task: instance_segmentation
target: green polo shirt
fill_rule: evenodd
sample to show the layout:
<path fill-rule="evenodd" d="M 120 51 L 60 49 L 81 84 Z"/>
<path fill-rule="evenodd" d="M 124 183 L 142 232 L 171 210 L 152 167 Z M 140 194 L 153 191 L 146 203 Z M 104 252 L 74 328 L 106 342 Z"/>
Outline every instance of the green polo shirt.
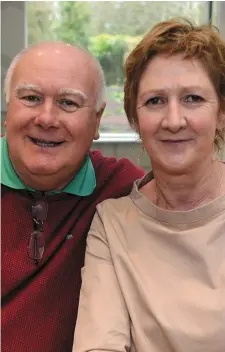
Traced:
<path fill-rule="evenodd" d="M 87 154 L 85 162 L 81 169 L 79 171 L 65 188 L 59 191 L 58 190 L 49 192 L 47 193 L 59 193 L 63 192 L 68 193 L 75 195 L 82 196 L 87 196 L 91 194 L 94 190 L 96 183 L 95 172 L 90 158 Z M 34 189 L 30 188 L 23 184 L 23 183 L 17 175 L 9 157 L 7 140 L 5 135 L 4 137 L 0 138 L 1 156 L 1 183 L 4 185 L 14 189 L 27 189 L 31 191 L 35 191 Z"/>

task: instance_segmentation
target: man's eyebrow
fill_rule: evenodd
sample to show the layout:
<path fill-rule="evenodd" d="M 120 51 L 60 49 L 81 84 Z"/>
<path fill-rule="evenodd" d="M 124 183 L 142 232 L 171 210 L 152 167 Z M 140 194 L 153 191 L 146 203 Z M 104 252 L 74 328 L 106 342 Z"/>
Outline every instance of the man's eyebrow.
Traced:
<path fill-rule="evenodd" d="M 22 90 L 31 90 L 41 93 L 42 91 L 40 87 L 36 85 L 32 84 L 20 84 L 15 87 L 15 92 L 17 92 L 17 93 Z"/>
<path fill-rule="evenodd" d="M 84 100 L 86 101 L 88 98 L 85 93 L 78 89 L 70 88 L 62 88 L 59 90 L 59 94 L 62 95 L 66 95 L 66 94 L 79 96 Z M 31 90 L 40 93 L 42 93 L 42 89 L 38 86 L 33 84 L 20 84 L 16 86 L 15 91 L 17 94 L 19 91 L 26 90 Z"/>
<path fill-rule="evenodd" d="M 85 93 L 80 90 L 71 88 L 62 88 L 59 90 L 59 94 L 62 95 L 67 95 L 65 94 L 72 95 L 80 96 L 85 100 L 87 100 L 88 99 Z"/>

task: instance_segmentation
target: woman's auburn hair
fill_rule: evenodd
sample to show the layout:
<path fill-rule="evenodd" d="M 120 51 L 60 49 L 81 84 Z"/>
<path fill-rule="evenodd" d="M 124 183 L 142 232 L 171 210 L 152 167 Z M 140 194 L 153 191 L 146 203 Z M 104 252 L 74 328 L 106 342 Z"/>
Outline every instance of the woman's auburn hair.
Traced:
<path fill-rule="evenodd" d="M 129 123 L 133 129 L 139 132 L 138 121 L 136 109 L 136 104 L 139 85 L 141 77 L 150 61 L 154 56 L 162 54 L 168 56 L 179 54 L 183 54 L 185 59 L 199 59 L 206 70 L 217 93 L 219 99 L 221 112 L 225 114 L 225 44 L 220 36 L 219 31 L 216 27 L 209 24 L 206 25 L 196 26 L 189 20 L 182 18 L 179 18 L 161 22 L 154 26 L 150 32 L 148 32 L 132 52 L 128 56 L 125 63 L 124 107 Z M 214 143 L 217 148 L 221 150 L 225 137 L 225 129 L 217 130 Z"/>

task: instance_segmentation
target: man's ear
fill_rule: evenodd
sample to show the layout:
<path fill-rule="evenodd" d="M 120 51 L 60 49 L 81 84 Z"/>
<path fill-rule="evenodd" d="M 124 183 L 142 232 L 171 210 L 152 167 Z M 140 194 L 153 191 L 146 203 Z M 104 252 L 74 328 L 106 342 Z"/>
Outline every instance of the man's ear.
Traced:
<path fill-rule="evenodd" d="M 6 119 L 3 124 L 3 125 L 6 129 Z"/>
<path fill-rule="evenodd" d="M 98 112 L 96 112 L 96 129 L 95 133 L 94 140 L 98 140 L 100 136 L 99 133 L 99 128 L 102 116 L 104 112 L 106 105 L 106 103 L 104 103 L 104 104 Z"/>

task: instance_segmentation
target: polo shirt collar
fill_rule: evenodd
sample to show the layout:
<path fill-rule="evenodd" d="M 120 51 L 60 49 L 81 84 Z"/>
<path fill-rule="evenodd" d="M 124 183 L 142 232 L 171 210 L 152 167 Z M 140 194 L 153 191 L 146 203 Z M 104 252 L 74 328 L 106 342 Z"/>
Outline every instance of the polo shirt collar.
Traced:
<path fill-rule="evenodd" d="M 79 171 L 65 188 L 59 191 L 57 189 L 47 193 L 57 194 L 62 192 L 71 194 L 79 196 L 87 196 L 93 193 L 94 189 L 96 186 L 96 181 L 95 172 L 89 155 L 87 154 L 85 162 L 82 167 Z M 6 135 L 1 138 L 0 137 L 1 157 L 1 183 L 6 186 L 15 189 L 26 189 L 31 191 L 35 191 L 35 190 L 26 186 L 20 179 L 16 173 L 9 156 Z"/>

